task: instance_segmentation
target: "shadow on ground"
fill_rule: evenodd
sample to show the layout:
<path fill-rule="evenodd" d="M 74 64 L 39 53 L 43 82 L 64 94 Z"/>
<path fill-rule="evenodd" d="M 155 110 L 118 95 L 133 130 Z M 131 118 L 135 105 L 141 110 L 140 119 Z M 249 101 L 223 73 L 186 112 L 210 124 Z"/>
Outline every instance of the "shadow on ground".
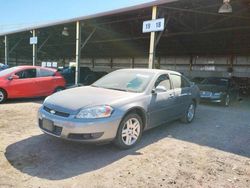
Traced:
<path fill-rule="evenodd" d="M 24 103 L 30 102 L 35 103 L 42 104 L 45 98 L 46 97 L 38 97 L 36 98 L 27 98 L 13 99 L 8 99 L 5 103 L 5 104 L 9 104 Z"/>
<path fill-rule="evenodd" d="M 250 123 L 249 111 L 243 113 L 231 107 L 227 108 L 221 107 L 201 105 L 198 110 L 197 116 L 194 122 L 188 125 L 176 121 L 149 131 L 145 132 L 140 143 L 133 149 L 122 151 L 110 144 L 97 146 L 93 145 L 86 145 L 59 140 L 43 134 L 31 137 L 13 144 L 9 145 L 6 149 L 5 155 L 12 166 L 24 173 L 41 178 L 55 180 L 59 180 L 72 177 L 99 169 L 119 160 L 124 157 L 130 155 L 140 155 L 139 149 L 146 147 L 161 139 L 168 137 L 197 144 L 214 148 L 246 157 L 250 157 Z"/>

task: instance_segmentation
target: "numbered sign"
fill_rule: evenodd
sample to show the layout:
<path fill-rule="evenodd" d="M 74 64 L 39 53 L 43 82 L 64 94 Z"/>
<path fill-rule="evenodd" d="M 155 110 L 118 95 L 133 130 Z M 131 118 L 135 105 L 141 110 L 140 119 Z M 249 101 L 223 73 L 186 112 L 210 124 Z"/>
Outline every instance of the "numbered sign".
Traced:
<path fill-rule="evenodd" d="M 163 18 L 158 19 L 145 21 L 143 23 L 143 33 L 154 32 L 159 31 L 163 31 L 164 29 L 165 19 Z"/>
<path fill-rule="evenodd" d="M 30 37 L 30 44 L 37 44 L 38 40 L 37 37 Z"/>

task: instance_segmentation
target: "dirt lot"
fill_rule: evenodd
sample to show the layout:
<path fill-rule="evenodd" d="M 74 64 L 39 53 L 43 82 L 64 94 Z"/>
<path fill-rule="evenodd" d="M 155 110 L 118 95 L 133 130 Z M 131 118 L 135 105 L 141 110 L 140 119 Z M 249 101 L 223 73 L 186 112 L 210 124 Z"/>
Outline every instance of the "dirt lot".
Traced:
<path fill-rule="evenodd" d="M 142 142 L 136 148 L 122 152 L 111 145 L 104 145 L 98 146 L 77 144 L 55 139 L 45 135 L 36 127 L 36 111 L 41 105 L 41 99 L 35 100 L 20 100 L 10 101 L 6 104 L 0 105 L 0 187 L 123 187 L 240 187 L 245 188 L 250 186 L 250 102 L 243 101 L 229 108 L 213 105 L 200 105 L 195 121 L 191 125 L 186 125 L 177 121 L 146 132 L 143 136 Z"/>

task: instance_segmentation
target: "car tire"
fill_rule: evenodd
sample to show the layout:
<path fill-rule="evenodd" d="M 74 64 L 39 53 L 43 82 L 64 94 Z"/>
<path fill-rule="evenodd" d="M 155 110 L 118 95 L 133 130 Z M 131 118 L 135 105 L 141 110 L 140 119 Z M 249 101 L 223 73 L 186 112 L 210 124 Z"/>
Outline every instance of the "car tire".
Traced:
<path fill-rule="evenodd" d="M 194 102 L 193 102 L 189 104 L 187 109 L 186 109 L 185 113 L 181 119 L 182 122 L 185 123 L 191 123 L 195 117 L 196 111 L 196 106 Z"/>
<path fill-rule="evenodd" d="M 0 104 L 5 102 L 7 98 L 7 94 L 5 90 L 1 89 L 0 90 Z"/>
<path fill-rule="evenodd" d="M 62 87 L 57 87 L 54 92 L 55 93 L 62 91 L 66 88 Z"/>
<path fill-rule="evenodd" d="M 224 99 L 223 104 L 224 106 L 229 107 L 231 100 L 231 98 L 229 94 L 227 94 Z"/>
<path fill-rule="evenodd" d="M 124 117 L 119 126 L 116 137 L 114 141 L 114 144 L 121 149 L 128 149 L 134 147 L 140 140 L 142 135 L 143 127 L 143 123 L 142 119 L 138 114 L 134 113 L 130 113 Z"/>

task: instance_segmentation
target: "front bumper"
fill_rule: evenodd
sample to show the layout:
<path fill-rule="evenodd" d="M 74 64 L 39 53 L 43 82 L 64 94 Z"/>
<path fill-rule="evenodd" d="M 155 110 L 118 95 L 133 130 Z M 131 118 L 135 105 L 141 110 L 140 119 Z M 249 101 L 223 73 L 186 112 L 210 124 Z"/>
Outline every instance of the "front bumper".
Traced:
<path fill-rule="evenodd" d="M 214 99 L 208 98 L 210 99 L 206 98 L 201 98 L 200 102 L 201 101 L 202 102 L 206 102 L 217 103 L 221 103 L 222 101 L 222 99 Z"/>
<path fill-rule="evenodd" d="M 68 117 L 63 117 L 56 115 L 50 113 L 46 111 L 41 107 L 38 112 L 38 126 L 43 132 L 47 134 L 55 137 L 73 141 L 93 143 L 104 142 L 113 140 L 116 136 L 117 131 L 123 115 L 118 115 L 112 116 L 108 118 L 104 118 L 88 120 L 78 119 L 74 118 L 76 115 L 71 115 Z M 47 128 L 47 127 L 48 121 L 51 125 L 53 129 Z M 45 126 L 46 123 L 46 127 Z"/>
<path fill-rule="evenodd" d="M 217 103 L 221 103 L 223 101 L 223 97 L 221 96 L 214 96 L 206 97 L 200 96 L 200 101 L 203 102 L 208 102 Z"/>

